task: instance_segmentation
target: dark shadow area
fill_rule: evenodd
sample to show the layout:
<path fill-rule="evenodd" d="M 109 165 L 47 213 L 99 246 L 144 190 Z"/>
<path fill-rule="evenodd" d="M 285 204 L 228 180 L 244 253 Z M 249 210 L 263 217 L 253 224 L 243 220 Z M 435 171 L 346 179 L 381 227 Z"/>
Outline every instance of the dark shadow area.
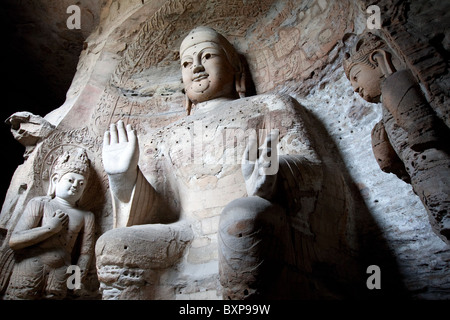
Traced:
<path fill-rule="evenodd" d="M 23 163 L 23 154 L 25 149 L 19 142 L 15 141 L 5 120 L 12 114 L 19 111 L 28 111 L 37 115 L 44 116 L 64 103 L 66 93 L 70 85 L 70 81 L 57 83 L 58 89 L 54 88 L 55 81 L 51 81 L 44 73 L 49 70 L 43 70 L 39 62 L 42 57 L 38 57 L 35 52 L 30 52 L 26 37 L 39 36 L 43 38 L 48 37 L 43 32 L 23 11 L 26 3 L 5 1 L 0 6 L 0 27 L 2 39 L 2 47 L 1 56 L 3 63 L 3 73 L 5 77 L 2 88 L 4 93 L 0 113 L 0 134 L 2 138 L 4 154 L 2 165 L 3 172 L 0 187 L 0 202 L 3 204 L 9 184 L 16 168 Z M 67 75 L 71 79 L 76 72 L 76 63 L 73 67 L 73 74 Z M 56 56 L 55 52 L 48 52 L 49 57 Z M 34 34 L 28 34 L 26 30 L 33 30 Z"/>
<path fill-rule="evenodd" d="M 317 261 L 312 267 L 314 277 L 331 290 L 338 293 L 345 299 L 410 299 L 410 294 L 406 289 L 395 257 L 386 240 L 382 235 L 382 231 L 367 207 L 361 193 L 347 169 L 343 158 L 337 146 L 320 120 L 312 113 L 299 105 L 298 107 L 306 110 L 311 126 L 311 138 L 317 151 L 328 170 L 340 173 L 346 186 L 346 201 L 350 201 L 348 211 L 341 218 L 346 220 L 345 235 L 331 232 L 327 234 L 317 235 L 329 238 L 328 242 L 332 243 L 336 241 L 334 249 L 338 251 L 337 256 L 332 258 L 328 261 Z M 381 274 L 381 289 L 368 289 L 367 282 L 373 283 L 370 278 L 374 271 L 368 271 L 368 267 L 373 265 L 378 266 Z M 326 224 L 331 222 L 326 217 L 322 217 L 321 223 Z M 328 226 L 323 230 L 333 230 L 334 226 Z M 329 248 L 315 248 L 315 250 L 329 250 Z M 324 186 L 329 178 L 324 175 Z M 333 265 L 336 261 L 338 265 Z"/>
<path fill-rule="evenodd" d="M 281 295 L 290 299 L 325 300 L 368 300 L 411 299 L 410 293 L 406 289 L 394 254 L 383 235 L 381 230 L 365 203 L 360 191 L 347 169 L 344 159 L 337 146 L 320 119 L 293 99 L 297 105 L 300 117 L 305 117 L 311 141 L 323 164 L 323 193 L 318 200 L 322 205 L 321 216 L 312 218 L 311 226 L 317 233 L 312 237 L 293 231 L 292 240 L 296 256 L 293 260 L 303 261 L 296 267 L 292 265 L 285 271 L 288 279 L 286 285 L 295 289 L 281 288 Z M 241 59 L 246 75 L 247 97 L 256 95 L 255 86 L 245 57 L 241 54 Z M 378 266 L 381 277 L 381 289 L 369 289 L 367 282 L 373 283 L 370 278 L 373 274 L 369 266 Z M 279 204 L 286 204 L 290 199 L 283 199 Z M 332 189 L 341 184 L 343 189 L 334 190 Z"/>

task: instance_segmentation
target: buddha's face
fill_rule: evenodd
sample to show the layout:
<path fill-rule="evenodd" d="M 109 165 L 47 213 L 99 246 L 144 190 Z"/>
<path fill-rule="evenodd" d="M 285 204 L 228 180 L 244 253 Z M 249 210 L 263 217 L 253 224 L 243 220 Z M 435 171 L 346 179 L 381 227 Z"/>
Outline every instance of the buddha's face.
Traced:
<path fill-rule="evenodd" d="M 365 100 L 369 102 L 376 103 L 380 102 L 381 90 L 381 83 L 384 76 L 379 67 L 373 68 L 365 64 L 359 63 L 352 67 L 350 71 L 350 80 L 355 92 L 359 93 L 360 96 Z"/>
<path fill-rule="evenodd" d="M 70 172 L 65 174 L 60 178 L 57 176 L 54 177 L 55 181 L 55 196 L 65 200 L 73 204 L 80 199 L 82 195 L 85 188 L 85 177 L 79 173 Z"/>
<path fill-rule="evenodd" d="M 225 53 L 219 45 L 214 42 L 204 41 L 205 42 L 196 43 L 186 49 L 181 58 L 182 75 L 186 93 L 188 97 L 194 104 L 223 97 L 231 97 L 235 94 L 234 79 L 234 73 L 233 68 L 226 57 Z"/>

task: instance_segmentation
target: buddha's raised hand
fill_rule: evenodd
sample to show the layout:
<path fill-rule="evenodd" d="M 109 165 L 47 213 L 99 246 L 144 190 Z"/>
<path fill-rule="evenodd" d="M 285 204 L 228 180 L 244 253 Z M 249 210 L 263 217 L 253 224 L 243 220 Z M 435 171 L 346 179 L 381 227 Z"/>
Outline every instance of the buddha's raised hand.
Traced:
<path fill-rule="evenodd" d="M 113 193 L 120 198 L 123 196 L 128 196 L 134 186 L 137 175 L 137 166 L 139 158 L 139 150 L 138 139 L 135 131 L 131 125 L 127 125 L 126 128 L 122 120 L 118 120 L 117 124 L 110 124 L 110 130 L 105 132 L 103 142 L 102 159 L 104 168 L 109 177 L 110 183 Z"/>

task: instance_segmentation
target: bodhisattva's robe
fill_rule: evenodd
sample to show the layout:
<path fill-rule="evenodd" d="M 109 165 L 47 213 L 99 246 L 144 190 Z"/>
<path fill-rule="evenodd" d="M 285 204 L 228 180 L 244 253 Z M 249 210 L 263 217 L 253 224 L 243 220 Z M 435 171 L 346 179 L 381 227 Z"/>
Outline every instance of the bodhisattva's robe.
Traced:
<path fill-rule="evenodd" d="M 46 196 L 31 199 L 25 209 L 15 228 L 14 233 L 25 231 L 44 226 L 58 209 L 66 212 L 69 216 L 68 226 L 63 228 L 57 233 L 36 244 L 15 251 L 15 263 L 8 287 L 5 294 L 5 299 L 35 299 L 46 298 L 61 299 L 65 297 L 67 290 L 67 285 L 66 281 L 68 277 L 67 270 L 68 266 L 77 264 L 77 259 L 82 256 L 86 259 L 92 255 L 95 241 L 94 215 L 90 212 L 74 209 L 72 213 L 62 207 L 52 198 Z M 73 256 L 73 251 L 78 241 L 80 250 Z"/>

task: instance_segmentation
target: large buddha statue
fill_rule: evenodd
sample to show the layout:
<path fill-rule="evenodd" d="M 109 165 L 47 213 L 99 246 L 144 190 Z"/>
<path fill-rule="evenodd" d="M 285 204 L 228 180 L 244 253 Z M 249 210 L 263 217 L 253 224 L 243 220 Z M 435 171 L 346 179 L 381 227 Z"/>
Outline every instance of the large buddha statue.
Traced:
<path fill-rule="evenodd" d="M 165 269 L 184 263 L 183 258 L 191 240 L 202 237 L 202 219 L 220 216 L 217 235 L 219 274 L 224 299 L 323 297 L 329 293 L 314 291 L 312 271 L 313 263 L 320 261 L 323 268 L 331 258 L 333 267 L 352 275 L 352 268 L 342 256 L 348 254 L 340 246 L 345 240 L 346 216 L 350 200 L 345 200 L 346 185 L 340 173 L 326 168 L 315 149 L 315 141 L 308 131 L 312 126 L 307 112 L 289 96 L 272 94 L 246 97 L 246 78 L 241 58 L 227 39 L 209 27 L 197 27 L 186 36 L 180 47 L 181 68 L 186 97 L 187 116 L 161 129 L 153 131 L 144 141 L 130 125 L 125 126 L 123 120 L 111 125 L 104 138 L 103 155 L 104 168 L 108 176 L 113 203 L 115 229 L 109 230 L 99 238 L 96 248 L 99 279 L 110 291 L 123 290 L 118 298 L 129 299 L 174 298 L 169 289 L 163 288 L 160 281 Z M 126 266 L 132 268 L 136 277 L 148 277 L 145 281 L 125 289 L 113 285 L 122 276 L 111 272 Z M 149 161 L 141 162 L 140 153 L 152 154 Z M 321 245 L 327 249 L 316 250 L 312 247 Z"/>
<path fill-rule="evenodd" d="M 419 196 L 429 214 L 433 229 L 447 244 L 450 239 L 450 163 L 448 144 L 449 130 L 435 113 L 422 92 L 420 87 L 410 70 L 401 68 L 397 70 L 394 63 L 396 56 L 381 38 L 367 31 L 358 37 L 356 42 L 344 59 L 344 70 L 354 89 L 365 100 L 372 103 L 382 102 L 382 118 L 372 131 L 372 143 L 375 157 L 383 171 L 393 173 L 403 180 L 411 184 L 415 193 Z"/>

